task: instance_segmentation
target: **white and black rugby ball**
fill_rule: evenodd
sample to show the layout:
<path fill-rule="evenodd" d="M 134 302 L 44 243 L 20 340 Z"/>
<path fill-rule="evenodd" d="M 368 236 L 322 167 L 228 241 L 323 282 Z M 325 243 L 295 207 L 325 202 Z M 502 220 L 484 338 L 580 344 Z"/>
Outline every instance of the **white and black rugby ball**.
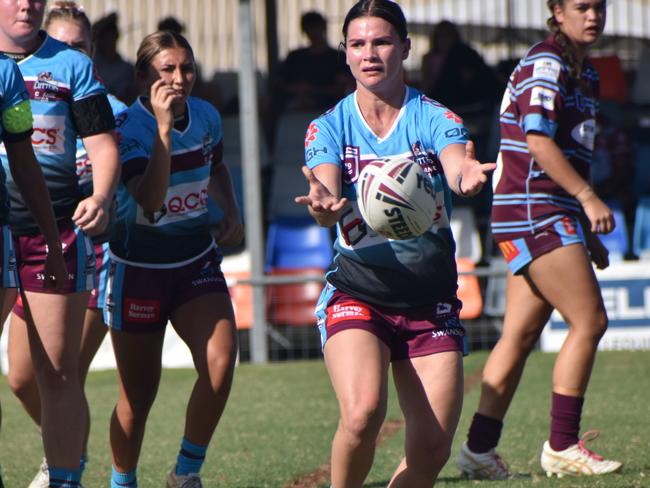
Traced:
<path fill-rule="evenodd" d="M 404 158 L 379 159 L 368 163 L 362 170 L 358 178 L 357 193 L 357 203 L 361 214 L 366 223 L 371 229 L 389 239 L 402 240 L 414 238 L 422 234 L 432 227 L 440 217 L 436 204 L 436 192 L 432 182 L 421 166 L 410 159 Z"/>

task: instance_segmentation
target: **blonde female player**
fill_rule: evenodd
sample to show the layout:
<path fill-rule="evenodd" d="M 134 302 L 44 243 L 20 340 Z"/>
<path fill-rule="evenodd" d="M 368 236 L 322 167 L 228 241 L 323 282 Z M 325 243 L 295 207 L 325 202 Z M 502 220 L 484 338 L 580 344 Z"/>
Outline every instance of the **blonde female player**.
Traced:
<path fill-rule="evenodd" d="M 331 478 L 333 488 L 361 487 L 372 464 L 376 440 L 387 409 L 388 370 L 391 366 L 406 426 L 405 454 L 389 482 L 389 487 L 430 488 L 447 460 L 462 405 L 462 359 L 465 331 L 459 320 L 460 301 L 456 298 L 457 280 L 453 239 L 447 218 L 451 211 L 450 189 L 464 197 L 479 192 L 494 164 L 480 164 L 473 156 L 472 144 L 467 142 L 467 132 L 457 115 L 405 84 L 403 63 L 410 51 L 406 21 L 398 4 L 389 0 L 362 0 L 353 5 L 344 21 L 343 32 L 347 62 L 356 80 L 356 91 L 310 125 L 305 141 L 306 174 L 310 193 L 295 200 L 304 205 L 321 226 L 337 225 L 336 256 L 316 310 L 327 368 L 339 403 L 340 420 L 333 440 Z M 358 174 L 367 163 L 378 158 L 402 158 L 406 156 L 420 164 L 428 174 L 443 216 L 439 223 L 417 238 L 397 241 L 380 237 L 366 226 L 356 204 Z"/>
<path fill-rule="evenodd" d="M 111 262 L 107 284 L 107 301 L 103 316 L 109 326 L 119 373 L 119 397 L 111 419 L 110 438 L 113 459 L 112 488 L 137 487 L 136 471 L 148 414 L 156 395 L 161 373 L 161 354 L 166 325 L 168 320 L 190 349 L 198 376 L 187 407 L 184 435 L 176 462 L 166 480 L 169 488 L 202 486 L 199 474 L 208 446 L 226 403 L 232 380 L 237 349 L 235 324 L 231 302 L 220 266 L 221 256 L 211 235 L 208 219 L 207 200 L 209 194 L 224 212 L 219 243 L 236 246 L 243 237 L 243 229 L 228 170 L 222 159 L 222 133 L 219 113 L 207 102 L 189 96 L 195 81 L 195 63 L 192 48 L 184 37 L 171 31 L 160 31 L 147 36 L 138 49 L 136 67 L 137 78 L 145 87 L 144 94 L 120 117 L 119 126 L 123 184 L 118 196 L 118 216 L 110 244 Z"/>
<path fill-rule="evenodd" d="M 28 94 L 22 77 L 15 63 L 4 56 L 0 56 L 0 90 L 2 94 L 0 101 L 0 133 L 12 178 L 31 212 L 50 250 L 45 257 L 43 287 L 60 290 L 67 279 L 67 270 L 63 256 L 59 234 L 42 172 L 31 147 L 32 117 Z M 6 176 L 4 167 L 0 168 L 0 334 L 16 295 L 16 288 L 19 284 L 13 241 L 8 224 L 8 197 L 5 185 Z M 0 487 L 4 486 L 0 475 Z"/>
<path fill-rule="evenodd" d="M 593 435 L 579 436 L 582 408 L 599 341 L 607 327 L 608 320 L 597 281 L 590 260 L 600 268 L 608 266 L 608 253 L 595 234 L 610 232 L 614 227 L 612 212 L 595 194 L 589 183 L 590 165 L 594 143 L 598 88 L 598 74 L 587 58 L 587 52 L 603 32 L 606 16 L 606 0 L 548 0 L 550 37 L 530 49 L 511 75 L 502 106 L 500 166 L 495 173 L 492 218 L 492 232 L 509 265 L 506 289 L 506 307 L 502 335 L 489 357 L 483 371 L 483 384 L 479 406 L 457 459 L 457 466 L 462 473 L 473 478 L 506 479 L 510 474 L 507 466 L 495 451 L 500 438 L 503 420 L 517 388 L 527 358 L 554 309 L 560 311 L 570 328 L 555 364 L 552 381 L 550 438 L 542 445 L 541 467 L 549 475 L 600 475 L 619 470 L 622 463 L 605 459 L 588 449 L 585 444 Z M 582 220 L 584 239 L 580 236 L 578 219 Z"/>
<path fill-rule="evenodd" d="M 27 86 L 34 120 L 33 148 L 44 174 L 58 224 L 69 277 L 55 294 L 43 289 L 44 264 L 49 248 L 10 178 L 7 183 L 11 200 L 10 223 L 14 237 L 33 366 L 41 397 L 41 428 L 46 457 L 49 463 L 50 486 L 77 487 L 80 481 L 80 463 L 88 418 L 87 406 L 79 377 L 80 345 L 85 312 L 95 277 L 95 259 L 89 235 L 105 230 L 115 187 L 119 180 L 119 154 L 113 135 L 114 119 L 103 85 L 95 77 L 93 64 L 87 56 L 52 38 L 40 30 L 46 2 L 37 0 L 0 1 L 0 51 L 10 54 L 16 61 Z M 76 139 L 81 136 L 93 164 L 93 194 L 85 198 L 80 193 L 76 171 Z M 3 165 L 7 165 L 7 159 L 1 155 Z"/>
<path fill-rule="evenodd" d="M 8 352 L 9 368 L 8 382 L 11 388 L 36 424 L 40 427 L 41 410 L 40 405 L 40 396 L 33 369 L 22 302 L 18 296 L 9 331 L 9 348 Z M 81 347 L 80 370 L 80 382 L 84 385 L 89 367 L 108 329 L 103 322 L 102 311 L 105 298 L 103 283 L 103 278 L 108 268 L 108 229 L 101 234 L 93 237 L 98 279 L 98 286 L 92 290 L 85 316 Z M 48 35 L 88 55 L 91 55 L 91 24 L 84 11 L 74 1 L 56 1 L 49 8 L 43 25 Z M 92 195 L 92 167 L 82 140 L 77 138 L 77 173 L 82 193 L 86 197 Z M 49 486 L 48 464 L 44 457 L 38 472 L 28 488 L 45 488 Z M 128 107 L 109 94 L 109 100 L 112 110 L 115 115 Z M 84 470 L 87 460 L 86 448 L 90 427 L 88 423 L 80 469 Z"/>

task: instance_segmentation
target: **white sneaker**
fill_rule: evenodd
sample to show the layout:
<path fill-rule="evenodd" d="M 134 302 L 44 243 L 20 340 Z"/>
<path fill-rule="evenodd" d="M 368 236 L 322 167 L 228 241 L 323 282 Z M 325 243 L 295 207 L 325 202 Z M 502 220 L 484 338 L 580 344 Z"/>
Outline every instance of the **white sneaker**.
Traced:
<path fill-rule="evenodd" d="M 540 461 L 542 468 L 546 473 L 548 477 L 552 477 L 554 473 L 560 478 L 566 475 L 600 475 L 614 472 L 620 469 L 622 465 L 621 462 L 605 459 L 601 456 L 591 451 L 585 447 L 585 442 L 596 438 L 600 434 L 596 431 L 588 431 L 582 437 L 579 442 L 562 451 L 556 451 L 551 448 L 548 440 L 544 443 Z"/>
<path fill-rule="evenodd" d="M 176 475 L 175 472 L 176 466 L 173 466 L 167 477 L 167 488 L 203 488 L 203 486 L 200 477 L 197 473 L 193 473 L 186 475 Z"/>
<path fill-rule="evenodd" d="M 39 470 L 36 475 L 31 482 L 28 488 L 49 488 L 49 475 L 48 466 L 46 458 L 43 458 Z"/>
<path fill-rule="evenodd" d="M 456 465 L 463 475 L 471 479 L 498 480 L 503 480 L 511 478 L 507 463 L 492 449 L 485 453 L 474 453 L 468 448 L 466 443 L 463 443 L 456 459 Z"/>

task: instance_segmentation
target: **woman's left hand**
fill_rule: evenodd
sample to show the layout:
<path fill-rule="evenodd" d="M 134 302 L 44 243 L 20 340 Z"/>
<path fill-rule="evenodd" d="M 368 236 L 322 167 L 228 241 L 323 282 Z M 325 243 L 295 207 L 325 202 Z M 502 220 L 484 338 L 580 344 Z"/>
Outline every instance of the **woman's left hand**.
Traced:
<path fill-rule="evenodd" d="M 473 141 L 467 141 L 465 148 L 465 159 L 461 169 L 458 185 L 460 195 L 467 197 L 472 197 L 479 193 L 488 179 L 488 173 L 496 169 L 496 163 L 481 163 L 475 157 L 475 149 Z"/>
<path fill-rule="evenodd" d="M 606 269 L 609 265 L 609 251 L 602 243 L 597 235 L 589 232 L 585 236 L 586 246 L 590 255 L 591 261 L 595 264 L 598 269 Z"/>
<path fill-rule="evenodd" d="M 240 244 L 244 237 L 244 227 L 238 211 L 224 215 L 223 219 L 216 224 L 216 231 L 217 243 L 221 246 L 230 247 L 234 247 Z"/>

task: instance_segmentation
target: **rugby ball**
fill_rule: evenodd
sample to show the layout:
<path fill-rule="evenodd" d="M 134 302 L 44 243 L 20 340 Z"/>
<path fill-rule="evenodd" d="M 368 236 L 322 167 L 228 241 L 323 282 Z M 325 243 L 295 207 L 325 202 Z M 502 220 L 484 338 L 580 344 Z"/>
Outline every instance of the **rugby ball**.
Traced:
<path fill-rule="evenodd" d="M 409 159 L 404 157 L 373 160 L 364 166 L 359 175 L 357 187 L 357 204 L 362 217 L 370 228 L 379 234 L 389 239 L 402 240 L 414 238 L 424 233 L 434 225 L 441 215 L 436 206 L 436 192 L 432 181 L 420 165 Z"/>

